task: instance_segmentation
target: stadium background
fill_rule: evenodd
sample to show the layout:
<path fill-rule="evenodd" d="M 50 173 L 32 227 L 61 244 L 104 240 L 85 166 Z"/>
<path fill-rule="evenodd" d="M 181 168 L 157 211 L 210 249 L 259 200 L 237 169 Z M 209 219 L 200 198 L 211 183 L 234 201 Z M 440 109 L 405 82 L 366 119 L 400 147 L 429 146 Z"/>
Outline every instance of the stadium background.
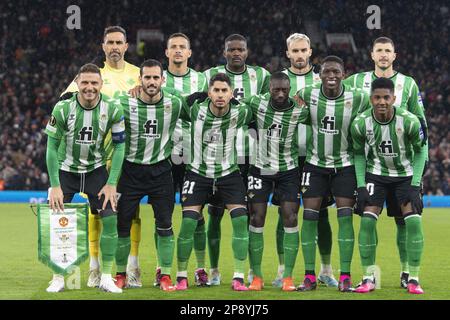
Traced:
<path fill-rule="evenodd" d="M 344 58 L 347 74 L 373 69 L 370 51 L 373 39 L 382 35 L 390 37 L 395 41 L 397 56 L 394 69 L 413 77 L 419 85 L 424 103 L 429 127 L 429 166 L 424 177 L 424 188 L 426 195 L 450 196 L 450 140 L 449 125 L 450 95 L 449 36 L 450 14 L 448 1 L 375 1 L 371 2 L 338 0 L 334 1 L 265 1 L 229 0 L 225 2 L 213 1 L 151 1 L 143 3 L 135 0 L 111 1 L 19 1 L 0 3 L 0 202 L 43 202 L 48 184 L 45 162 L 46 135 L 42 134 L 52 109 L 60 94 L 70 82 L 81 65 L 100 55 L 103 30 L 107 25 L 121 25 L 127 30 L 130 47 L 126 56 L 127 61 L 137 65 L 147 58 L 156 58 L 167 65 L 164 53 L 166 37 L 175 32 L 184 32 L 190 37 L 193 54 L 188 65 L 199 71 L 225 63 L 222 53 L 224 38 L 231 33 L 240 33 L 247 37 L 250 51 L 247 63 L 262 66 L 273 72 L 286 67 L 289 61 L 285 57 L 286 39 L 292 32 L 304 32 L 312 39 L 313 63 L 319 63 L 321 58 L 329 54 L 335 54 Z M 426 231 L 437 230 L 426 239 L 435 245 L 425 252 L 423 268 L 436 277 L 447 269 L 432 269 L 431 256 L 442 256 L 438 266 L 448 266 L 448 258 L 439 247 L 445 240 L 445 231 L 449 225 L 448 208 L 441 211 L 429 211 L 435 213 L 433 220 L 425 223 Z M 23 263 L 30 270 L 38 264 L 35 254 L 35 225 L 31 224 L 34 233 L 24 233 L 21 238 L 23 251 L 10 253 L 17 259 L 17 267 Z M 0 207 L 5 213 L 17 211 L 17 219 L 2 225 L 2 238 L 14 237 L 22 225 L 28 223 L 31 216 L 24 205 L 5 205 Z M 334 47 L 326 45 L 326 34 L 347 33 L 352 36 L 357 52 L 353 52 L 352 46 Z M 161 30 L 164 41 L 147 42 L 144 47 L 137 45 L 137 33 L 139 29 Z M 365 11 L 370 4 L 377 4 L 381 9 L 381 30 L 368 30 L 366 21 L 370 15 Z M 81 30 L 68 30 L 65 23 L 69 15 L 66 10 L 73 3 L 81 8 Z M 39 290 L 43 292 L 49 274 L 44 266 L 37 266 L 42 274 L 35 277 L 39 283 Z M 393 222 L 382 222 L 391 229 L 379 232 L 381 236 L 394 239 Z M 384 260 L 388 261 L 396 249 L 393 240 Z M 15 267 L 6 257 L 2 262 L 2 270 Z M 450 207 L 450 197 L 440 197 L 441 206 Z M 222 298 L 233 298 L 227 287 Z M 424 278 L 429 288 L 436 278 Z M 355 266 L 359 265 L 359 257 L 355 246 Z M 30 191 L 30 193 L 10 193 L 12 190 Z M 40 294 L 31 294 L 26 297 L 41 298 Z M 152 248 L 152 244 L 146 244 L 143 251 Z M 299 253 L 297 267 L 303 264 Z M 443 291 L 439 298 L 448 297 Z M 267 227 L 274 231 L 271 221 Z M 13 293 L 11 297 L 24 297 Z M 155 40 L 161 34 L 156 31 Z M 320 294 L 311 297 L 321 298 Z"/>

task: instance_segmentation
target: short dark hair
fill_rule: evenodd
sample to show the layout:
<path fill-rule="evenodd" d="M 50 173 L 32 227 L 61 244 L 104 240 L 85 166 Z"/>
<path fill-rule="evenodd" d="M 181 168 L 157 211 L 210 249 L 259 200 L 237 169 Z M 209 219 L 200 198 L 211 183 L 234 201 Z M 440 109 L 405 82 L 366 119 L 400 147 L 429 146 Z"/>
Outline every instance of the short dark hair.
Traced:
<path fill-rule="evenodd" d="M 393 81 L 389 79 L 384 77 L 381 77 L 374 80 L 371 85 L 371 93 L 376 89 L 388 89 L 392 92 L 394 92 L 394 85 Z"/>
<path fill-rule="evenodd" d="M 288 75 L 280 71 L 273 73 L 270 77 L 270 82 L 272 82 L 274 80 L 287 80 L 290 84 L 290 79 Z"/>
<path fill-rule="evenodd" d="M 101 77 L 101 73 L 99 67 L 92 63 L 88 63 L 84 65 L 82 65 L 77 74 L 77 78 L 81 73 L 96 73 L 100 75 Z"/>
<path fill-rule="evenodd" d="M 127 37 L 125 29 L 119 26 L 108 26 L 110 27 L 106 27 L 104 31 L 103 39 L 105 38 L 107 34 L 115 32 L 119 32 L 123 34 L 125 39 L 125 42 L 127 42 Z"/>
<path fill-rule="evenodd" d="M 224 73 L 218 73 L 211 77 L 211 78 L 209 81 L 209 87 L 213 86 L 214 82 L 218 81 L 225 82 L 231 87 L 231 81 L 229 77 Z"/>
<path fill-rule="evenodd" d="M 395 50 L 395 46 L 393 40 L 387 37 L 383 36 L 381 37 L 376 38 L 373 42 L 372 49 L 373 51 L 373 47 L 374 49 L 375 44 L 380 43 L 390 43 L 393 47 Z"/>
<path fill-rule="evenodd" d="M 182 33 L 178 32 L 180 33 L 174 33 L 172 34 L 168 37 L 166 46 L 168 47 L 169 40 L 173 38 L 180 37 L 181 37 L 187 40 L 188 42 L 189 48 L 190 46 L 190 40 L 188 36 L 186 34 Z"/>
<path fill-rule="evenodd" d="M 246 43 L 247 43 L 247 39 L 243 36 L 239 34 L 233 34 L 229 35 L 225 40 L 225 43 L 232 41 L 242 41 Z"/>
<path fill-rule="evenodd" d="M 151 59 L 147 59 L 141 64 L 140 69 L 140 75 L 142 78 L 142 75 L 144 67 L 155 67 L 155 66 L 159 67 L 161 71 L 161 75 L 163 75 L 163 68 L 161 62 L 157 61 L 159 60 Z"/>
<path fill-rule="evenodd" d="M 332 55 L 325 57 L 322 61 L 321 66 L 327 62 L 335 62 L 341 65 L 344 70 L 344 64 L 343 60 L 339 57 L 337 56 Z"/>

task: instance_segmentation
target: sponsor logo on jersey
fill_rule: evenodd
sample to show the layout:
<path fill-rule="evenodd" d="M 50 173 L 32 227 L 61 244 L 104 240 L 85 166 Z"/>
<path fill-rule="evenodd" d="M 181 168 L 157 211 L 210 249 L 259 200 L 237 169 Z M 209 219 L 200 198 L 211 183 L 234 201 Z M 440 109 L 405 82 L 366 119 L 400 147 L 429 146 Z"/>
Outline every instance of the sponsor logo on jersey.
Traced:
<path fill-rule="evenodd" d="M 91 126 L 89 127 L 85 126 L 79 131 L 78 136 L 79 138 L 76 140 L 75 141 L 76 144 L 84 145 L 88 145 L 95 144 L 95 141 L 93 141 L 93 127 Z"/>
<path fill-rule="evenodd" d="M 160 138 L 160 134 L 158 132 L 158 120 L 156 119 L 149 119 L 151 120 L 147 120 L 145 124 L 143 126 L 144 130 L 143 137 L 151 139 L 158 139 Z"/>
<path fill-rule="evenodd" d="M 379 154 L 384 157 L 388 157 L 390 158 L 394 157 L 398 157 L 398 154 L 394 152 L 393 147 L 392 141 L 390 140 L 384 140 L 379 144 L 378 149 L 379 147 Z"/>
<path fill-rule="evenodd" d="M 230 122 L 230 126 L 234 127 L 235 125 L 236 127 L 237 121 L 237 117 L 236 119 L 235 117 L 231 119 Z"/>
<path fill-rule="evenodd" d="M 322 118 L 321 122 L 323 126 L 324 127 L 319 128 L 319 132 L 324 134 L 331 135 L 335 135 L 339 134 L 339 130 L 336 130 L 335 127 L 335 117 L 333 116 L 329 116 L 327 115 Z"/>

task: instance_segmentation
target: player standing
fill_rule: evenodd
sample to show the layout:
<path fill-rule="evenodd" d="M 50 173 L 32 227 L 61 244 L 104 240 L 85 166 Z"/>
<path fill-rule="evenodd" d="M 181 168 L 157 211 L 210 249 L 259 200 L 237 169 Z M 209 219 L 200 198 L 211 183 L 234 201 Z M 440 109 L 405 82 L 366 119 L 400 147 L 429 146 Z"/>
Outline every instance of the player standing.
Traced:
<path fill-rule="evenodd" d="M 289 97 L 290 87 L 289 77 L 284 73 L 278 72 L 271 75 L 269 93 L 252 97 L 245 102 L 252 110 L 258 137 L 258 145 L 255 165 L 250 166 L 248 178 L 248 190 L 247 195 L 250 219 L 249 232 L 249 256 L 254 275 L 249 290 L 261 291 L 264 285 L 261 266 L 264 247 L 264 239 L 263 234 L 265 221 L 270 193 L 276 191 L 279 196 L 280 208 L 284 232 L 283 247 L 285 266 L 282 277 L 282 291 L 292 291 L 296 289 L 292 278 L 292 274 L 299 248 L 298 215 L 300 193 L 300 185 L 298 165 L 298 151 L 296 139 L 299 118 L 301 110 L 295 101 Z"/>
<path fill-rule="evenodd" d="M 384 37 L 378 37 L 373 43 L 371 55 L 375 67 L 373 71 L 363 72 L 355 74 L 345 79 L 345 83 L 357 88 L 360 88 L 370 94 L 371 82 L 380 77 L 385 77 L 390 79 L 394 82 L 396 99 L 394 103 L 395 107 L 403 108 L 417 116 L 421 124 L 425 137 L 427 137 L 427 126 L 424 112 L 424 108 L 420 94 L 419 88 L 413 78 L 405 75 L 393 69 L 393 64 L 396 58 L 394 42 L 390 38 Z M 406 245 L 406 226 L 401 209 L 394 194 L 388 192 L 386 201 L 387 205 L 387 216 L 394 217 L 397 228 L 397 244 L 401 265 L 400 286 L 406 289 L 407 285 L 409 272 L 408 259 Z"/>
<path fill-rule="evenodd" d="M 103 81 L 101 93 L 111 97 L 117 97 L 137 85 L 139 80 L 139 68 L 127 62 L 124 58 L 128 47 L 126 31 L 121 26 L 110 26 L 104 29 L 102 48 L 105 55 L 105 60 L 98 58 L 94 60 L 100 69 Z M 102 224 L 101 226 L 100 216 L 89 213 L 89 240 L 90 262 L 90 268 L 87 287 L 98 287 L 100 280 L 99 243 Z M 141 235 L 141 222 L 138 211 L 132 223 L 131 236 L 131 251 L 127 268 L 128 282 L 128 286 L 133 287 L 141 287 L 140 272 L 138 257 L 138 252 Z M 105 140 L 105 149 L 110 160 L 112 153 L 111 133 L 107 133 Z M 61 98 L 70 97 L 72 93 L 77 91 L 77 84 L 73 81 L 64 92 Z M 106 167 L 109 168 L 109 160 Z"/>
<path fill-rule="evenodd" d="M 224 50 L 223 54 L 227 61 L 226 65 L 214 67 L 205 71 L 204 73 L 208 82 L 216 73 L 224 73 L 230 78 L 234 98 L 240 101 L 251 96 L 268 92 L 269 86 L 270 73 L 262 67 L 247 65 L 246 62 L 248 55 L 247 40 L 244 36 L 237 34 L 232 34 L 225 39 Z M 210 281 L 211 285 L 220 285 L 220 273 L 218 268 L 218 264 L 220 252 L 220 241 L 221 235 L 220 222 L 223 216 L 224 209 L 223 205 L 210 205 L 208 207 L 208 212 L 209 216 L 207 230 L 207 237 L 211 269 L 210 273 L 211 279 Z M 239 168 L 245 185 L 247 185 L 247 175 L 249 164 L 249 146 L 255 144 L 250 139 L 247 126 L 245 125 L 238 131 L 236 144 Z"/>
<path fill-rule="evenodd" d="M 395 108 L 394 83 L 388 78 L 377 78 L 371 84 L 371 102 L 373 107 L 357 116 L 352 124 L 351 131 L 353 142 L 358 191 L 358 211 L 363 212 L 359 236 L 359 248 L 363 272 L 363 279 L 362 284 L 354 290 L 359 293 L 367 293 L 375 289 L 375 280 L 372 269 L 375 265 L 376 247 L 377 242 L 376 233 L 376 224 L 388 194 L 393 193 L 402 212 L 406 226 L 406 247 L 410 274 L 407 286 L 408 293 L 419 294 L 424 293 L 419 284 L 419 271 L 424 242 L 421 217 L 423 205 L 420 192 L 420 183 L 425 164 L 427 153 L 427 148 L 420 122 L 416 116 L 402 108 Z"/>
<path fill-rule="evenodd" d="M 156 237 L 158 256 L 161 273 L 160 288 L 165 291 L 171 291 L 175 290 L 170 278 L 174 247 L 172 224 L 172 217 L 174 205 L 173 198 L 173 183 L 171 171 L 171 164 L 169 159 L 172 152 L 172 136 L 183 106 L 182 100 L 177 96 L 161 91 L 161 86 L 164 81 L 162 63 L 152 59 L 148 59 L 141 66 L 141 91 L 138 99 L 127 95 L 118 96 L 124 110 L 126 134 L 126 141 L 125 160 L 121 177 L 118 186 L 118 191 L 122 194 L 118 207 L 118 226 L 119 238 L 116 256 L 117 272 L 116 278 L 118 287 L 124 287 L 127 281 L 126 264 L 130 249 L 130 236 L 131 222 L 142 198 L 147 195 L 154 212 L 157 236 Z"/>
<path fill-rule="evenodd" d="M 163 83 L 163 87 L 172 88 L 180 92 L 183 97 L 194 93 L 208 90 L 206 79 L 203 73 L 194 70 L 188 67 L 188 61 L 192 54 L 190 46 L 190 40 L 184 33 L 175 33 L 170 35 L 167 41 L 167 46 L 165 54 L 168 59 L 168 69 L 164 71 L 165 82 Z M 183 182 L 185 171 L 185 163 L 184 159 L 189 159 L 190 145 L 190 122 L 180 119 L 178 119 L 172 139 L 174 144 L 172 156 L 172 172 L 174 183 L 174 191 L 181 193 L 183 186 Z M 207 285 L 208 281 L 208 276 L 205 270 L 206 242 L 205 220 L 202 214 L 194 234 L 194 249 L 197 260 L 197 267 L 195 273 L 195 281 L 197 285 L 202 286 Z M 155 283 L 159 286 L 160 270 L 158 267 Z"/>
<path fill-rule="evenodd" d="M 49 201 L 51 209 L 63 211 L 64 207 L 63 202 L 71 202 L 75 193 L 82 191 L 87 194 L 92 212 L 101 216 L 103 227 L 100 239 L 103 265 L 99 286 L 102 290 L 115 293 L 123 292 L 114 283 L 111 275 L 111 271 L 117 244 L 117 214 L 116 207 L 117 197 L 116 186 L 124 156 L 124 149 L 125 133 L 122 109 L 118 102 L 102 96 L 100 92 L 103 82 L 99 68 L 92 64 L 87 64 L 81 67 L 76 77 L 77 93 L 69 99 L 60 101 L 54 107 L 51 118 L 45 130 L 48 136 L 46 160 L 50 179 Z M 112 130 L 112 163 L 109 175 L 106 169 L 107 154 L 104 146 L 105 134 Z M 64 276 L 55 274 L 47 291 L 52 292 L 61 292 L 64 288 Z"/>
<path fill-rule="evenodd" d="M 287 49 L 286 54 L 290 61 L 290 67 L 282 71 L 289 76 L 291 85 L 290 96 L 294 96 L 299 90 L 321 81 L 318 73 L 310 62 L 312 51 L 309 38 L 304 34 L 294 33 L 287 38 Z M 323 201 L 319 214 L 318 231 L 318 245 L 321 261 L 321 269 L 318 278 L 319 282 L 325 283 L 328 287 L 337 287 L 338 283 L 334 277 L 331 262 L 332 240 L 332 233 L 328 215 L 328 211 L 327 206 L 330 204 L 328 198 Z M 278 221 L 276 234 L 277 248 L 279 263 L 277 277 L 272 283 L 275 286 L 280 287 L 284 268 L 284 257 L 283 244 L 284 230 L 280 213 Z M 302 172 L 306 156 L 306 151 L 307 145 L 311 140 L 311 127 L 300 123 L 298 129 L 298 137 L 299 171 Z M 272 200 L 273 204 L 275 201 L 276 195 Z"/>
<path fill-rule="evenodd" d="M 201 210 L 205 203 L 213 196 L 219 197 L 223 202 L 230 213 L 233 228 L 232 241 L 232 247 L 234 255 L 235 268 L 232 283 L 233 290 L 244 291 L 249 290 L 243 283 L 245 263 L 248 250 L 248 221 L 245 197 L 245 187 L 242 180 L 237 163 L 236 148 L 236 133 L 237 129 L 250 122 L 252 116 L 250 108 L 239 105 L 237 101 L 233 99 L 231 82 L 228 76 L 222 73 L 213 75 L 209 82 L 208 98 L 202 102 L 196 100 L 190 108 L 187 120 L 191 121 L 191 159 L 188 163 L 182 195 L 183 217 L 181 226 L 177 241 L 177 258 L 178 262 L 177 283 L 177 290 L 186 290 L 188 286 L 187 277 L 187 266 L 193 243 L 193 237 Z"/>
<path fill-rule="evenodd" d="M 301 236 L 302 249 L 305 263 L 305 277 L 302 285 L 298 287 L 299 292 L 313 290 L 317 287 L 315 272 L 316 243 L 320 206 L 329 189 L 336 200 L 338 221 L 339 227 L 338 238 L 340 257 L 340 275 L 338 287 L 340 292 L 351 292 L 351 263 L 354 244 L 353 215 L 353 207 L 355 199 L 356 182 L 352 146 L 350 139 L 350 124 L 357 114 L 370 107 L 368 96 L 362 90 L 350 88 L 342 83 L 344 76 L 344 65 L 342 60 L 335 56 L 328 56 L 322 62 L 320 74 L 322 82 L 301 90 L 297 93 L 300 104 L 306 104 L 302 109 L 301 122 L 312 126 L 312 143 L 308 144 L 307 155 L 302 176 L 302 185 L 304 209 Z"/>

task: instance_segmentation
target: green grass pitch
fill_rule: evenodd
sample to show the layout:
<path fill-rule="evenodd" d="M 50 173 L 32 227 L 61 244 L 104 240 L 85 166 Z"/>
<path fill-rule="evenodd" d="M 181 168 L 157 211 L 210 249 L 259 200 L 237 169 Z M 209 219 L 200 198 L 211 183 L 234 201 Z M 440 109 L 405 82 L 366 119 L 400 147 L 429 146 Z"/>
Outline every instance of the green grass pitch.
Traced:
<path fill-rule="evenodd" d="M 88 261 L 82 263 L 81 290 L 70 290 L 57 294 L 47 294 L 45 290 L 51 277 L 51 271 L 37 260 L 37 219 L 30 210 L 29 205 L 21 204 L 0 204 L 0 237 L 1 249 L 0 270 L 2 270 L 2 280 L 0 284 L 0 299 L 129 299 L 165 300 L 170 299 L 205 300 L 210 299 L 241 300 L 250 299 L 259 300 L 268 299 L 272 300 L 343 299 L 347 300 L 360 299 L 404 299 L 408 300 L 419 299 L 450 299 L 447 278 L 450 274 L 450 255 L 447 247 L 450 227 L 450 209 L 426 209 L 423 216 L 425 243 L 420 279 L 426 294 L 419 296 L 410 295 L 399 287 L 399 274 L 400 268 L 398 254 L 395 242 L 395 226 L 393 220 L 383 215 L 378 222 L 379 244 L 377 254 L 377 264 L 381 269 L 381 289 L 363 295 L 354 293 L 346 294 L 339 293 L 335 288 L 319 287 L 316 291 L 304 293 L 294 292 L 285 293 L 276 288 L 271 287 L 271 282 L 276 274 L 277 262 L 275 243 L 275 230 L 277 215 L 275 207 L 269 207 L 265 229 L 265 247 L 263 261 L 263 270 L 267 287 L 262 292 L 233 292 L 230 288 L 233 266 L 231 246 L 231 229 L 230 218 L 227 213 L 222 222 L 222 240 L 220 264 L 223 284 L 219 287 L 199 288 L 193 286 L 187 291 L 166 293 L 152 286 L 155 267 L 155 253 L 153 237 L 154 225 L 153 214 L 149 206 L 141 206 L 142 230 L 142 240 L 140 248 L 140 261 L 142 269 L 143 289 L 129 289 L 118 295 L 108 294 L 86 286 L 88 270 Z M 338 258 L 336 210 L 332 208 L 329 213 L 333 231 L 333 242 L 332 261 L 336 278 L 338 274 Z M 359 282 L 361 273 L 359 253 L 356 240 L 352 265 L 353 282 Z M 294 274 L 294 280 L 297 286 L 303 277 L 303 258 L 300 249 Z M 181 210 L 177 205 L 174 215 L 174 229 L 177 236 L 181 220 Z M 189 280 L 192 285 L 195 265 L 195 257 L 193 252 L 189 266 Z M 356 239 L 358 234 L 360 218 L 354 215 L 354 222 Z M 176 270 L 176 257 L 172 271 L 173 280 Z M 317 255 L 317 272 L 320 261 Z"/>

